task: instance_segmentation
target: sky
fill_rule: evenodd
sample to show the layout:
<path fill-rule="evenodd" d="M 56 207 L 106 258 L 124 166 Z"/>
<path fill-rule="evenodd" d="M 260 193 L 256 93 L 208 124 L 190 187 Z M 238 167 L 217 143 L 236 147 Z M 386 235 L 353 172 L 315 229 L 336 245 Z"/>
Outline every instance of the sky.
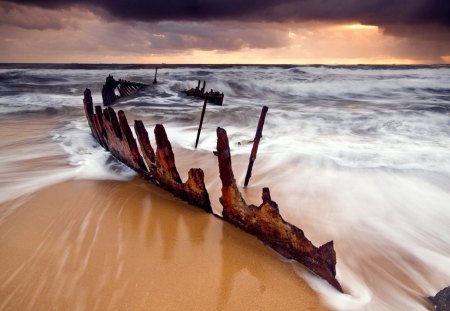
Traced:
<path fill-rule="evenodd" d="M 450 0 L 231 0 L 10 0 L 0 0 L 0 62 L 53 63 L 158 63 L 178 64 L 182 63 L 223 64 L 384 64 L 435 64 L 450 63 Z"/>

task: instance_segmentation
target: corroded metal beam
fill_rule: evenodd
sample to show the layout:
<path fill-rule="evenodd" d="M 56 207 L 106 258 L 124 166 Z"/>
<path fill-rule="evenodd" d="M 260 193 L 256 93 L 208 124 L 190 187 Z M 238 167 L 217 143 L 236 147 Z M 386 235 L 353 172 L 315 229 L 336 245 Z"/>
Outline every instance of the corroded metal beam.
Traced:
<path fill-rule="evenodd" d="M 118 100 L 123 97 L 130 96 L 136 93 L 140 90 L 146 86 L 146 84 L 119 79 L 118 81 L 114 79 L 112 75 L 109 75 L 106 79 L 106 81 L 102 88 L 102 95 L 103 105 L 108 106 L 114 104 Z M 115 94 L 116 89 L 119 93 L 119 95 Z"/>
<path fill-rule="evenodd" d="M 206 109 L 207 104 L 207 100 L 205 97 L 204 104 L 202 110 L 199 126 L 197 135 L 195 145 L 195 149 L 197 148 L 201 131 L 204 117 Z"/>
<path fill-rule="evenodd" d="M 94 138 L 106 149 L 110 151 L 113 156 L 148 180 L 161 187 L 169 191 L 176 196 L 211 213 L 212 211 L 208 193 L 205 186 L 204 179 L 204 174 L 202 170 L 198 168 L 189 169 L 187 182 L 183 183 L 175 165 L 175 159 L 170 142 L 163 126 L 159 124 L 155 126 L 155 137 L 157 148 L 155 154 L 150 142 L 147 131 L 141 121 L 137 120 L 134 127 L 140 147 L 140 150 L 129 126 L 125 115 L 123 111 L 119 111 L 117 116 L 114 110 L 110 107 L 104 108 L 103 113 L 99 105 L 94 108 L 90 90 L 86 89 L 84 93 L 84 103 L 85 113 Z"/>
<path fill-rule="evenodd" d="M 156 66 L 155 70 L 155 74 L 154 77 L 153 84 L 157 84 L 157 73 L 158 69 Z"/>
<path fill-rule="evenodd" d="M 118 116 L 110 106 L 102 110 L 99 105 L 94 108 L 90 90 L 86 89 L 83 100 L 86 116 L 94 138 L 117 159 L 136 171 L 143 177 L 189 203 L 212 213 L 209 197 L 204 181 L 204 172 L 199 168 L 189 169 L 187 182 L 183 183 L 177 170 L 173 150 L 163 125 L 157 124 L 154 131 L 156 144 L 156 152 L 152 147 L 147 131 L 142 121 L 136 119 L 134 127 L 138 142 L 134 137 L 123 111 L 119 111 Z M 256 237 L 288 259 L 293 259 L 304 265 L 312 272 L 324 279 L 339 291 L 343 292 L 341 286 L 335 277 L 336 256 L 332 241 L 317 248 L 306 238 L 302 230 L 285 221 L 280 214 L 277 205 L 271 198 L 269 188 L 263 188 L 262 195 L 262 202 L 261 206 L 247 205 L 237 187 L 232 168 L 230 150 L 227 135 L 225 129 L 217 128 L 217 152 L 220 177 L 222 184 L 222 194 L 220 201 L 223 206 L 222 218 Z"/>
<path fill-rule="evenodd" d="M 301 263 L 314 273 L 324 279 L 339 291 L 343 292 L 342 288 L 335 276 L 336 256 L 333 245 L 333 240 L 317 248 L 306 238 L 302 230 L 287 222 L 283 219 L 279 212 L 277 204 L 271 200 L 269 188 L 263 188 L 262 197 L 263 202 L 260 206 L 250 205 L 246 203 L 237 187 L 232 168 L 230 151 L 228 139 L 226 131 L 221 128 L 217 128 L 217 151 L 219 166 L 220 178 L 222 182 L 222 194 L 220 201 L 223 206 L 223 218 L 243 230 L 253 235 L 285 257 L 289 259 L 293 259 Z"/>
<path fill-rule="evenodd" d="M 244 186 L 246 187 L 248 184 L 251 177 L 252 170 L 254 162 L 256 159 L 259 143 L 262 136 L 262 132 L 264 124 L 266 113 L 267 115 L 268 108 L 267 106 L 263 106 L 258 124 L 257 129 L 253 143 L 253 145 L 249 159 L 249 163 L 245 179 Z"/>
<path fill-rule="evenodd" d="M 450 286 L 448 286 L 440 291 L 434 296 L 428 298 L 431 303 L 436 311 L 446 311 L 450 310 Z"/>
<path fill-rule="evenodd" d="M 207 102 L 212 104 L 215 105 L 221 105 L 223 104 L 224 94 L 219 92 L 220 91 L 215 91 L 211 88 L 210 92 L 205 92 L 206 82 L 207 81 L 203 81 L 203 86 L 201 90 L 200 87 L 200 79 L 196 88 L 192 88 L 188 90 L 184 90 L 183 93 L 184 93 L 188 96 L 195 97 L 201 99 L 207 100 Z"/>

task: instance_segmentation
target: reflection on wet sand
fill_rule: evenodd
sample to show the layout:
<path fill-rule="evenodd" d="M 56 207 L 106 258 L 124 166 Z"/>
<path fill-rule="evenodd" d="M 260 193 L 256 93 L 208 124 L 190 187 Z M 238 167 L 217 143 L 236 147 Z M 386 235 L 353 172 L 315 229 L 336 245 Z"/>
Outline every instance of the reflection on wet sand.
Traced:
<path fill-rule="evenodd" d="M 24 201 L 9 214 L 0 225 L 0 310 L 46 310 L 50 309 L 79 310 L 181 310 L 234 310 L 248 308 L 263 310 L 283 309 L 324 310 L 316 294 L 294 273 L 291 266 L 282 262 L 277 254 L 264 246 L 258 241 L 228 224 L 184 203 L 175 200 L 167 193 L 137 178 L 129 182 L 107 181 L 72 181 L 59 184 L 37 192 Z M 15 202 L 5 202 L 0 207 L 7 208 Z"/>
<path fill-rule="evenodd" d="M 294 273 L 292 266 L 282 261 L 282 257 L 253 237 L 244 233 L 228 223 L 224 223 L 222 227 L 221 251 L 222 255 L 220 283 L 221 290 L 217 305 L 217 310 L 236 310 L 248 305 L 257 310 L 292 310 L 296 309 L 307 310 L 325 310 L 325 308 L 314 302 L 312 292 L 308 285 Z"/>

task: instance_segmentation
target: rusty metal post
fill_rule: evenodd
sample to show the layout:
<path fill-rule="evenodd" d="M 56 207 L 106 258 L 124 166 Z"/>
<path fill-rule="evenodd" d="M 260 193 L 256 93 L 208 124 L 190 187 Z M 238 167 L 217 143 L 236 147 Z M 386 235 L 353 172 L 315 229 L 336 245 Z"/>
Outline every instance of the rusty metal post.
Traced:
<path fill-rule="evenodd" d="M 250 179 L 253 166 L 254 162 L 256 158 L 259 142 L 262 136 L 262 132 L 264 124 L 266 114 L 268 110 L 268 106 L 263 106 L 257 128 L 250 157 L 249 159 L 249 163 L 245 179 L 244 188 L 248 185 Z"/>
<path fill-rule="evenodd" d="M 206 108 L 207 102 L 207 96 L 204 101 L 204 103 L 201 116 L 200 122 L 197 135 L 195 146 L 195 150 L 197 147 L 198 143 L 202 127 L 203 120 Z"/>
<path fill-rule="evenodd" d="M 155 71 L 155 76 L 153 82 L 153 84 L 157 84 L 157 72 L 158 68 L 156 66 Z"/>
<path fill-rule="evenodd" d="M 204 94 L 205 92 L 206 82 L 204 79 L 203 84 L 203 86 L 201 92 L 201 94 Z"/>

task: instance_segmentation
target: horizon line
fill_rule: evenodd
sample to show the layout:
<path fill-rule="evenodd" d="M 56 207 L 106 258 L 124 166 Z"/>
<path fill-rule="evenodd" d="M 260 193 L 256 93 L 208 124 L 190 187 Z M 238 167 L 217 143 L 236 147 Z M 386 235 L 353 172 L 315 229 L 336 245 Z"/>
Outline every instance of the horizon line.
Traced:
<path fill-rule="evenodd" d="M 111 63 L 101 62 L 97 63 L 69 62 L 0 62 L 0 65 L 127 65 L 160 66 L 450 66 L 448 63 L 419 63 L 415 64 L 393 63 L 356 63 L 352 64 L 344 63 Z"/>

